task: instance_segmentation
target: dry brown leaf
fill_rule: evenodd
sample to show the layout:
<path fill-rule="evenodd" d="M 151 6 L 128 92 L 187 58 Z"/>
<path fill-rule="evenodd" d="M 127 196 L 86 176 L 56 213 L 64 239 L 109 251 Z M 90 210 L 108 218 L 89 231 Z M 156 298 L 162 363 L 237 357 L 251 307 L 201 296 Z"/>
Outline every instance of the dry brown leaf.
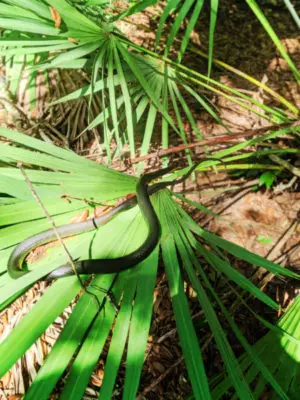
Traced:
<path fill-rule="evenodd" d="M 68 40 L 73 43 L 77 43 L 77 39 L 70 37 L 69 36 Z"/>
<path fill-rule="evenodd" d="M 30 116 L 30 118 L 33 119 L 38 119 L 39 115 L 39 112 L 38 107 L 36 107 L 31 111 Z"/>
<path fill-rule="evenodd" d="M 9 370 L 2 378 L 1 380 L 4 387 L 8 387 L 9 385 L 9 383 L 11 379 L 11 373 Z"/>
<path fill-rule="evenodd" d="M 50 7 L 50 10 L 53 21 L 54 19 L 55 24 L 55 28 L 58 29 L 60 27 L 61 23 L 62 22 L 61 17 L 57 10 L 53 7 Z"/>
<path fill-rule="evenodd" d="M 99 388 L 102 384 L 104 373 L 103 369 L 99 368 L 96 372 L 96 373 L 92 375 L 91 379 L 91 383 Z"/>
<path fill-rule="evenodd" d="M 165 368 L 164 365 L 157 361 L 154 361 L 152 364 L 153 369 L 159 372 L 159 373 L 163 373 L 165 372 Z"/>
<path fill-rule="evenodd" d="M 85 210 L 79 214 L 77 214 L 71 219 L 70 223 L 77 223 L 86 221 L 89 215 L 89 210 L 85 209 L 87 210 Z"/>

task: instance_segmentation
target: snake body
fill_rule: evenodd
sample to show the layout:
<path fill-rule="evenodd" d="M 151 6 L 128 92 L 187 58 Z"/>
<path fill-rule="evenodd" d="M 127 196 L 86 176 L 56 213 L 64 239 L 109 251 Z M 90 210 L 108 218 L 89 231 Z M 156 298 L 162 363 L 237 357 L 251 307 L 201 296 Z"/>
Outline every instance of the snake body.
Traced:
<path fill-rule="evenodd" d="M 74 261 L 77 274 L 104 274 L 121 272 L 134 266 L 149 256 L 156 246 L 158 242 L 160 234 L 160 226 L 158 218 L 152 205 L 150 199 L 150 195 L 168 186 L 183 182 L 196 168 L 198 164 L 194 164 L 185 175 L 174 181 L 166 181 L 157 183 L 148 187 L 148 184 L 154 179 L 158 178 L 172 170 L 172 168 L 165 168 L 156 172 L 142 175 L 139 179 L 136 186 L 136 196 L 125 201 L 104 215 L 96 218 L 75 224 L 69 224 L 63 225 L 57 228 L 59 236 L 63 238 L 90 231 L 106 223 L 110 220 L 118 213 L 129 209 L 138 204 L 144 218 L 148 227 L 148 233 L 147 237 L 140 247 L 128 255 L 112 259 L 94 259 Z M 56 233 L 51 229 L 30 237 L 15 247 L 9 259 L 7 268 L 9 276 L 16 280 L 30 271 L 23 269 L 23 263 L 28 254 L 37 247 L 57 239 Z M 67 263 L 57 268 L 43 278 L 44 281 L 71 275 L 75 273 L 71 264 Z M 211 157 L 206 157 L 205 161 L 210 160 L 222 162 L 222 160 Z"/>
<path fill-rule="evenodd" d="M 157 245 L 160 234 L 160 226 L 159 221 L 150 200 L 150 195 L 170 184 L 170 182 L 163 182 L 155 184 L 148 188 L 150 181 L 157 178 L 170 171 L 170 167 L 159 171 L 142 175 L 137 182 L 136 191 L 136 196 L 125 201 L 106 214 L 97 218 L 74 224 L 68 224 L 58 227 L 57 230 L 61 238 L 67 237 L 92 230 L 101 225 L 105 224 L 110 220 L 118 213 L 129 209 L 138 204 L 148 227 L 148 234 L 143 244 L 137 249 L 128 255 L 112 259 L 79 260 L 74 262 L 76 270 L 78 274 L 101 274 L 121 272 L 132 267 L 148 257 Z M 11 255 L 8 262 L 8 273 L 13 279 L 17 279 L 30 271 L 22 269 L 23 263 L 28 254 L 35 248 L 39 246 L 50 242 L 57 239 L 56 235 L 53 229 L 51 229 L 30 237 L 16 246 Z M 74 275 L 72 264 L 68 263 L 59 267 L 43 278 L 43 280 L 50 280 L 65 276 Z"/>

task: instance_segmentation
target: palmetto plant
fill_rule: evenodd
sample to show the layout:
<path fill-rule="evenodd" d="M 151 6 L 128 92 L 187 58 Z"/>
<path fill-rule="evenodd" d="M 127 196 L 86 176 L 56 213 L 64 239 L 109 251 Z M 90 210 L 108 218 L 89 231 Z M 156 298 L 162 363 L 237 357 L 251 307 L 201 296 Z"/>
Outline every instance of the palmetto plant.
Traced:
<path fill-rule="evenodd" d="M 119 153 L 124 143 L 129 143 L 131 156 L 135 155 L 136 149 L 134 130 L 143 117 L 143 139 L 140 151 L 141 155 L 148 153 L 151 141 L 157 121 L 161 126 L 161 143 L 163 148 L 167 148 L 169 143 L 169 131 L 175 131 L 183 141 L 187 141 L 184 125 L 184 121 L 188 121 L 197 138 L 201 140 L 201 134 L 188 103 L 191 100 L 207 111 L 219 123 L 229 130 L 221 121 L 214 107 L 202 93 L 206 92 L 223 96 L 229 100 L 271 122 L 280 124 L 293 120 L 298 114 L 297 108 L 266 86 L 244 75 L 246 79 L 259 86 L 281 104 L 282 109 L 271 107 L 247 95 L 241 91 L 232 88 L 187 67 L 180 62 L 189 43 L 190 32 L 194 27 L 204 2 L 186 1 L 182 3 L 178 1 L 170 1 L 161 16 L 156 37 L 155 50 L 161 40 L 164 24 L 172 11 L 178 13 L 167 40 L 163 54 L 142 47 L 128 40 L 119 30 L 114 22 L 143 9 L 154 2 L 143 1 L 136 4 L 126 12 L 111 17 L 106 15 L 106 21 L 94 22 L 64 0 L 30 1 L 8 0 L 0 10 L 0 25 L 5 31 L 1 40 L 2 50 L 1 54 L 9 61 L 12 57 L 34 57 L 36 66 L 30 66 L 29 71 L 45 71 L 55 68 L 84 68 L 90 73 L 90 84 L 55 102 L 69 101 L 86 96 L 91 100 L 94 95 L 98 96 L 102 109 L 98 116 L 90 122 L 87 130 L 100 124 L 103 128 L 103 138 L 109 162 L 114 155 Z M 169 57 L 170 51 L 183 20 L 190 11 L 192 14 L 179 49 L 177 62 Z M 210 72 L 212 63 L 213 35 L 218 2 L 212 0 L 208 65 Z M 278 46 L 297 78 L 296 68 L 282 47 Z M 100 2 L 84 2 L 86 8 L 94 6 Z M 115 153 L 111 153 L 111 144 L 113 140 L 116 145 Z M 272 30 L 272 39 L 277 43 L 277 37 Z M 264 20 L 265 28 L 269 28 L 268 22 Z M 249 5 L 257 4 L 250 0 Z"/>
<path fill-rule="evenodd" d="M 188 143 L 183 121 L 187 120 L 199 141 L 203 137 L 188 103 L 191 99 L 203 108 L 230 133 L 230 129 L 221 120 L 214 106 L 206 96 L 208 92 L 220 95 L 279 127 L 265 136 L 247 141 L 214 154 L 216 160 L 199 163 L 198 171 L 223 168 L 232 169 L 281 169 L 281 167 L 252 161 L 254 156 L 297 154 L 299 149 L 263 149 L 255 154 L 251 151 L 235 154 L 248 147 L 288 133 L 299 134 L 299 126 L 291 125 L 299 113 L 295 106 L 263 84 L 223 63 L 224 67 L 242 76 L 261 88 L 279 103 L 279 107 L 272 107 L 213 79 L 210 75 L 213 59 L 213 38 L 219 1 L 211 0 L 210 36 L 208 54 L 208 74 L 204 75 L 185 66 L 181 61 L 189 44 L 190 34 L 202 9 L 203 1 L 169 1 L 160 17 L 153 52 L 128 40 L 117 27 L 115 22 L 142 10 L 157 1 L 139 1 L 120 13 L 118 9 L 106 12 L 110 4 L 102 1 L 28 0 L 5 0 L 0 4 L 1 52 L 7 66 L 13 67 L 19 56 L 34 77 L 38 70 L 45 72 L 51 69 L 85 69 L 91 78 L 89 84 L 53 102 L 58 104 L 86 97 L 89 106 L 96 95 L 101 105 L 99 114 L 90 120 L 86 130 L 101 125 L 109 162 L 119 154 L 124 144 L 129 143 L 131 157 L 136 154 L 136 128 L 141 124 L 143 133 L 140 155 L 147 154 L 154 133 L 160 128 L 162 148 L 169 146 L 169 132 L 175 132 L 183 142 Z M 218 389 L 211 393 L 195 328 L 192 321 L 184 288 L 185 279 L 191 283 L 222 357 L 228 379 L 222 387 L 233 388 L 239 398 L 250 399 L 254 397 L 250 387 L 251 380 L 242 376 L 246 369 L 236 359 L 218 317 L 219 308 L 247 353 L 247 369 L 250 364 L 281 398 L 288 398 L 283 389 L 273 377 L 268 362 L 250 347 L 212 286 L 206 265 L 271 308 L 279 309 L 275 302 L 230 265 L 226 253 L 278 275 L 299 278 L 296 274 L 222 239 L 198 226 L 175 200 L 174 193 L 166 189 L 151 196 L 163 230 L 161 240 L 155 251 L 145 260 L 134 268 L 118 276 L 113 288 L 114 301 L 110 302 L 102 289 L 109 289 L 115 277 L 111 275 L 97 276 L 85 280 L 86 288 L 82 288 L 76 276 L 58 280 L 49 287 L 38 302 L 0 345 L 0 377 L 8 370 L 77 296 L 77 302 L 62 332 L 26 394 L 25 399 L 47 399 L 59 380 L 63 377 L 62 399 L 81 399 L 93 370 L 108 338 L 110 344 L 105 366 L 105 374 L 99 395 L 101 399 L 111 399 L 122 356 L 126 362 L 126 369 L 123 399 L 134 399 L 138 390 L 151 319 L 153 296 L 160 254 L 167 276 L 179 337 L 195 399 L 209 399 Z M 72 152 L 7 129 L 0 129 L 0 136 L 5 140 L 0 145 L 0 238 L 0 310 L 4 309 L 47 273 L 66 261 L 67 254 L 58 244 L 47 249 L 41 258 L 30 266 L 31 272 L 19 280 L 11 280 L 6 271 L 7 261 L 14 247 L 29 236 L 51 227 L 24 180 L 17 163 L 21 162 L 39 197 L 57 225 L 66 223 L 81 210 L 93 212 L 95 204 L 114 204 L 115 200 L 135 191 L 136 178 L 112 170 L 80 157 Z M 130 252 L 141 244 L 147 230 L 139 211 L 137 207 L 119 215 L 100 229 L 66 240 L 66 244 L 73 258 L 114 258 Z M 297 80 L 300 75 L 255 2 L 246 1 L 259 18 L 285 58 Z M 172 13 L 176 15 L 163 52 L 159 51 L 165 23 Z M 174 61 L 172 50 L 182 22 L 188 16 L 189 20 Z M 187 149 L 186 154 L 189 165 L 194 161 Z M 184 175 L 184 169 L 173 174 L 171 178 Z M 244 159 L 246 163 L 237 165 L 235 161 Z M 200 49 L 189 48 L 196 53 Z M 110 148 L 113 141 L 116 149 Z M 139 164 L 138 173 L 143 169 Z"/>
<path fill-rule="evenodd" d="M 225 251 L 254 265 L 263 267 L 277 275 L 294 277 L 298 275 L 220 238 L 200 228 L 185 212 L 167 189 L 153 195 L 153 203 L 160 220 L 162 231 L 160 246 L 144 261 L 133 269 L 119 275 L 113 290 L 115 301 L 119 306 L 118 313 L 108 300 L 100 313 L 93 293 L 101 303 L 106 295 L 98 287 L 108 289 L 114 277 L 110 275 L 96 276 L 89 282 L 87 291 L 83 292 L 76 276 L 58 280 L 48 289 L 39 301 L 0 345 L 1 362 L 0 371 L 1 376 L 15 363 L 74 298 L 81 292 L 80 298 L 56 343 L 29 389 L 25 399 L 46 399 L 61 376 L 68 370 L 61 399 L 81 399 L 108 336 L 113 329 L 100 398 L 110 399 L 123 353 L 126 346 L 126 374 L 123 398 L 128 399 L 134 398 L 138 388 L 150 323 L 154 289 L 160 250 L 168 279 L 175 317 L 189 375 L 195 397 L 203 400 L 211 397 L 195 329 L 192 322 L 184 289 L 182 267 L 197 294 L 198 300 L 221 353 L 229 377 L 238 395 L 243 399 L 252 398 L 251 392 L 232 351 L 213 306 L 211 295 L 223 309 L 221 301 L 210 282 L 209 277 L 198 260 L 197 254 L 216 271 L 272 308 L 278 310 L 278 305 L 230 265 L 227 258 L 223 255 Z M 57 225 L 65 223 L 80 210 L 91 207 L 79 199 L 89 199 L 104 204 L 135 190 L 135 178 L 114 171 L 77 156 L 73 153 L 16 132 L 1 128 L 0 134 L 10 141 L 10 145 L 4 143 L 0 145 L 2 166 L 0 170 L 1 198 L 1 253 L 0 301 L 2 310 L 28 289 L 33 283 L 66 260 L 66 253 L 58 246 L 50 247 L 42 258 L 30 266 L 32 271 L 19 280 L 13 280 L 7 275 L 6 266 L 9 255 L 16 244 L 29 236 L 49 228 L 49 222 L 36 202 L 15 163 L 22 162 L 35 189 Z M 96 232 L 92 231 L 68 240 L 66 244 L 74 259 L 114 257 L 127 253 L 139 246 L 146 234 L 146 227 L 136 207 L 119 215 Z M 225 316 L 253 362 L 276 391 L 282 394 L 282 390 L 253 351 L 225 310 Z M 214 164 L 219 161 L 207 161 L 198 167 Z"/>
<path fill-rule="evenodd" d="M 281 319 L 277 322 L 277 329 L 273 328 L 261 339 L 253 346 L 253 350 L 258 353 L 260 358 L 269 369 L 277 381 L 286 392 L 287 396 L 282 395 L 281 398 L 286 398 L 297 399 L 299 395 L 299 336 L 300 329 L 299 320 L 299 313 L 300 297 L 298 296 Z M 255 399 L 260 399 L 263 394 L 268 396 L 273 399 L 275 396 L 270 389 L 266 393 L 266 387 L 267 379 L 252 362 L 251 357 L 245 353 L 239 358 L 239 362 L 248 383 L 254 386 L 253 395 Z M 215 399 L 220 399 L 227 393 L 229 393 L 231 385 L 231 380 L 223 375 L 214 378 L 211 383 L 213 389 L 212 396 Z"/>

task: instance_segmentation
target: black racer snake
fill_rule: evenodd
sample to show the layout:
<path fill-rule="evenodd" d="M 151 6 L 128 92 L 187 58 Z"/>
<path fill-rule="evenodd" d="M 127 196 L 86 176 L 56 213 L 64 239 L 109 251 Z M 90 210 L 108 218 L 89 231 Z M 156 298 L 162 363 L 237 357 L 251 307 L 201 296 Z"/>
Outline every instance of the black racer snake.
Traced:
<path fill-rule="evenodd" d="M 92 230 L 100 226 L 105 224 L 110 220 L 118 213 L 129 209 L 138 204 L 144 218 L 148 227 L 148 233 L 147 237 L 140 247 L 131 253 L 127 255 L 113 259 L 93 259 L 74 261 L 77 274 L 99 274 L 118 273 L 128 269 L 134 266 L 148 257 L 157 245 L 160 235 L 160 223 L 150 200 L 150 196 L 156 192 L 168 186 L 182 182 L 194 171 L 198 164 L 194 164 L 182 178 L 172 181 L 161 182 L 148 186 L 151 181 L 171 171 L 173 168 L 165 168 L 155 172 L 142 175 L 139 179 L 136 186 L 136 196 L 129 199 L 114 208 L 109 212 L 99 217 L 79 223 L 68 224 L 57 227 L 57 230 L 61 238 L 63 238 Z M 39 246 L 50 242 L 57 239 L 54 230 L 50 229 L 28 238 L 15 247 L 9 258 L 7 270 L 11 278 L 17 279 L 31 271 L 23 269 L 23 263 L 28 254 L 34 249 Z M 42 278 L 47 281 L 65 276 L 74 275 L 72 264 L 68 263 L 57 268 Z M 206 160 L 222 161 L 212 158 L 206 158 Z"/>

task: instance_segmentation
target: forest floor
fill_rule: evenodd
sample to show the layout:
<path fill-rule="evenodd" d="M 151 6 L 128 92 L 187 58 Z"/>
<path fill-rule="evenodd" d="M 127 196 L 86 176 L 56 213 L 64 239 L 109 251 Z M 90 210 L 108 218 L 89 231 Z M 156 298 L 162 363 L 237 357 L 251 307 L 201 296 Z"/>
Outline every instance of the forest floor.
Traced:
<path fill-rule="evenodd" d="M 222 172 L 198 173 L 195 181 L 191 180 L 173 190 L 183 192 L 189 199 L 202 203 L 216 213 L 219 217 L 213 217 L 192 208 L 188 209 L 194 219 L 205 228 L 251 251 L 287 267 L 300 270 L 300 201 L 299 184 L 291 178 L 277 182 L 269 189 L 259 187 L 259 175 L 252 175 L 246 172 L 238 176 Z M 220 3 L 215 39 L 214 56 L 265 83 L 300 108 L 300 92 L 285 62 L 278 54 L 271 41 L 245 2 L 228 0 Z M 145 363 L 141 380 L 139 399 L 156 400 L 185 399 L 191 390 L 181 351 L 165 274 L 161 268 L 157 281 L 154 299 L 154 310 Z M 4 399 L 17 400 L 25 390 L 24 375 L 32 376 L 35 370 L 34 363 L 40 363 L 58 335 L 71 310 L 70 306 L 65 312 L 26 355 L 0 382 Z M 211 100 L 217 107 L 223 119 L 235 134 L 263 129 L 268 126 L 263 119 L 216 95 Z M 287 10 L 282 7 L 277 8 L 265 6 L 264 11 L 295 63 L 300 67 L 300 37 Z M 203 355 L 209 377 L 222 370 L 222 362 L 197 303 L 193 289 L 187 285 L 186 290 L 189 296 L 190 310 L 199 333 L 199 339 L 203 346 Z M 240 261 L 231 260 L 233 265 L 258 284 L 263 282 L 265 290 L 285 308 L 299 290 L 299 283 L 275 279 L 260 272 L 256 275 L 254 268 Z M 120 27 L 133 41 L 151 48 L 155 38 L 151 21 L 156 8 L 150 10 L 123 23 Z M 25 296 L 20 299 L 5 313 L 0 316 L 0 334 L 7 334 L 43 291 L 45 287 L 43 283 L 37 285 Z M 238 303 L 232 304 L 229 291 L 226 301 L 240 327 L 250 343 L 256 342 L 266 331 L 263 327 L 259 328 L 247 310 Z M 93 132 L 79 137 L 80 122 L 74 131 L 71 148 L 81 154 L 101 163 L 106 159 Z M 272 104 L 262 91 L 228 71 L 214 68 L 213 77 L 230 86 L 241 89 L 263 102 Z M 208 27 L 209 15 L 207 9 L 202 13 L 191 39 L 195 48 L 206 49 L 208 42 Z M 205 140 L 226 134 L 203 110 L 199 110 L 197 122 Z M 56 144 L 65 145 L 65 140 L 56 132 L 63 132 L 66 127 L 56 114 L 67 112 L 62 107 L 46 121 L 55 128 L 50 130 L 51 137 L 55 139 Z M 41 101 L 33 112 L 29 113 L 25 95 L 19 105 L 32 122 L 45 113 L 47 94 L 41 90 Z M 97 391 L 102 382 L 104 359 L 99 362 L 86 395 L 86 399 L 97 399 Z M 184 59 L 185 64 L 205 74 L 207 67 L 207 61 L 195 53 L 191 47 Z M 19 111 L 1 109 L 0 122 L 5 126 L 16 127 Z M 272 321 L 276 320 L 276 315 L 271 315 L 256 301 L 250 304 Z M 120 391 L 116 390 L 114 400 L 120 399 L 125 369 L 123 364 L 118 379 Z M 187 122 L 185 127 L 191 141 L 196 141 Z M 70 73 L 68 78 L 72 85 L 83 77 L 75 77 Z M 231 340 L 237 355 L 241 350 L 233 336 Z M 223 292 L 224 284 L 216 279 L 216 290 Z M 149 167 L 155 167 L 158 159 L 154 157 L 147 162 Z M 58 96 L 61 90 L 58 84 L 51 96 Z M 197 149 L 192 152 L 194 158 L 201 157 L 201 152 Z M 222 143 L 210 150 L 219 150 L 227 144 Z M 284 146 L 286 142 L 278 140 L 277 146 Z M 181 144 L 175 137 L 172 145 Z M 27 129 L 34 133 L 33 123 Z M 158 148 L 153 145 L 153 154 Z"/>

